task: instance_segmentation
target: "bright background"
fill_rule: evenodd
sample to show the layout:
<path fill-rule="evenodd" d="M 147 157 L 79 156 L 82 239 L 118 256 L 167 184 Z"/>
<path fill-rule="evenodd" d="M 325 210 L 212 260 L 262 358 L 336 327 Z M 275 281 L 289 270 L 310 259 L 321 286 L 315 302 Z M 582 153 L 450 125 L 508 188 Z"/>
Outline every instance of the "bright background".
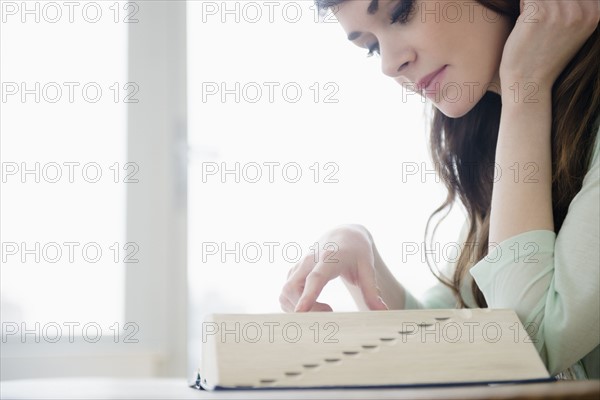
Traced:
<path fill-rule="evenodd" d="M 189 184 L 190 230 L 189 240 L 191 297 L 201 305 L 201 311 L 232 309 L 246 312 L 279 311 L 277 298 L 288 271 L 294 264 L 286 261 L 280 249 L 287 243 L 299 243 L 305 251 L 327 230 L 344 223 L 361 223 L 371 231 L 382 255 L 397 277 L 418 295 L 434 282 L 420 255 L 406 255 L 403 263 L 402 243 L 422 243 L 426 218 L 444 198 L 443 188 L 430 172 L 423 180 L 420 174 L 432 166 L 428 161 L 423 103 L 417 95 L 404 93 L 399 86 L 381 73 L 379 57 L 366 58 L 363 51 L 346 40 L 343 30 L 329 14 L 319 23 L 312 1 L 295 2 L 274 8 L 269 21 L 269 9 L 240 4 L 224 8 L 196 1 L 188 5 L 189 103 L 189 140 L 191 148 Z M 232 254 L 222 263 L 223 241 L 229 250 L 250 243 L 277 242 L 275 262 L 269 262 L 266 245 L 260 262 L 252 263 L 254 251 L 236 263 Z M 334 282 L 322 296 L 338 310 L 356 309 L 342 286 Z M 252 184 L 256 169 L 248 167 L 248 179 L 235 183 L 235 175 L 220 175 L 223 166 L 233 169 L 237 161 L 241 169 L 250 163 L 262 165 L 263 178 Z M 298 183 L 289 183 L 283 178 L 282 165 L 295 162 L 301 166 L 303 175 Z M 282 87 L 287 84 L 302 88 L 302 95 L 296 103 L 286 100 Z M 266 162 L 278 162 L 273 183 L 268 182 Z M 206 262 L 202 262 L 203 243 L 217 243 L 217 254 L 204 253 Z M 266 82 L 278 82 L 271 104 Z M 202 176 L 203 166 L 220 168 L 215 175 Z M 235 91 L 236 83 L 240 86 L 238 103 L 233 93 L 222 95 L 223 88 Z M 314 163 L 319 163 L 321 175 L 314 183 Z M 329 172 L 338 183 L 324 183 Z M 256 87 L 262 87 L 262 99 L 252 103 L 258 97 Z M 416 175 L 407 175 L 413 166 L 419 169 Z M 321 88 L 316 103 L 314 84 Z M 332 103 L 326 102 L 326 94 L 332 94 Z M 293 178 L 296 170 L 290 169 L 289 175 Z M 290 97 L 297 91 L 289 89 Z"/>
<path fill-rule="evenodd" d="M 42 18 L 8 14 L 7 1 L 0 2 L 3 11 L 0 32 L 0 81 L 26 83 L 30 89 L 37 82 L 97 82 L 104 90 L 101 101 L 92 104 L 83 100 L 35 103 L 29 95 L 23 103 L 17 95 L 1 101 L 0 154 L 4 169 L 9 163 L 96 162 L 102 167 L 103 179 L 94 185 L 83 180 L 35 183 L 30 175 L 24 184 L 19 175 L 7 177 L 0 190 L 2 243 L 97 242 L 105 253 L 99 263 L 61 261 L 53 263 L 8 255 L 1 265 L 2 379 L 78 375 L 133 376 L 189 374 L 197 364 L 202 317 L 210 312 L 280 312 L 278 297 L 288 270 L 295 265 L 280 252 L 285 244 L 299 245 L 303 252 L 326 231 L 342 223 L 362 223 L 372 232 L 382 256 L 398 280 L 417 296 L 436 282 L 424 262 L 422 244 L 426 218 L 444 199 L 443 185 L 436 182 L 428 157 L 425 104 L 381 73 L 379 59 L 352 45 L 331 15 L 318 22 L 312 0 L 271 2 L 272 15 L 264 2 L 177 1 L 97 2 L 103 13 L 98 23 L 90 23 L 76 13 L 74 23 L 64 18 L 52 24 L 42 12 L 49 2 L 37 2 Z M 116 324 L 135 323 L 139 328 L 138 345 L 113 344 L 110 335 L 94 347 L 79 338 L 73 343 L 53 344 L 5 336 L 5 323 L 34 324 L 94 321 L 105 329 Z M 263 178 L 257 183 L 218 174 L 202 178 L 203 166 L 233 166 L 262 165 Z M 221 261 L 222 248 L 275 241 L 275 259 L 269 260 L 266 247 L 257 263 L 229 255 Z M 356 309 L 340 281 L 333 281 L 320 297 L 339 312 Z M 112 164 L 134 162 L 140 167 L 138 183 L 113 182 Z M 110 245 L 139 244 L 139 264 L 115 263 Z M 443 243 L 456 240 L 462 221 L 457 212 L 443 225 L 435 241 Z M 281 166 L 289 162 L 299 166 L 303 176 L 296 184 L 285 181 Z M 124 102 L 124 85 L 132 82 L 139 86 L 135 106 Z M 273 183 L 267 180 L 265 163 L 277 163 Z M 216 256 L 202 251 L 213 242 L 220 247 Z M 241 90 L 221 98 L 221 85 L 235 92 L 236 82 Z M 110 88 L 116 81 L 121 89 L 117 103 Z M 419 254 L 405 254 L 406 245 L 419 246 Z M 295 103 L 284 96 L 295 96 L 298 86 L 302 92 Z M 269 102 L 268 84 L 274 85 L 273 102 Z M 220 89 L 214 96 L 206 92 L 206 87 Z M 257 87 L 262 89 L 262 97 L 254 102 Z M 187 302 L 172 300 L 187 293 Z M 320 175 L 314 183 L 315 167 L 316 162 Z"/>

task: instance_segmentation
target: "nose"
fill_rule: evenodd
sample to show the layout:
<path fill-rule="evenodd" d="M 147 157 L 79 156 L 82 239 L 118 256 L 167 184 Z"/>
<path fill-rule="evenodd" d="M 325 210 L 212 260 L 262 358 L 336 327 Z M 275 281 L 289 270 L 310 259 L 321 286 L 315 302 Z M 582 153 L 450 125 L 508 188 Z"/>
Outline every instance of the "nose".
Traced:
<path fill-rule="evenodd" d="M 386 57 L 382 51 L 381 58 L 381 62 L 382 72 L 386 75 L 392 78 L 399 78 L 403 76 L 403 73 L 407 68 L 410 62 L 391 57 Z"/>
<path fill-rule="evenodd" d="M 408 49 L 400 49 L 392 47 L 383 47 L 380 43 L 381 66 L 383 74 L 393 78 L 398 78 L 405 77 L 405 72 L 410 64 L 415 58 L 414 53 Z"/>

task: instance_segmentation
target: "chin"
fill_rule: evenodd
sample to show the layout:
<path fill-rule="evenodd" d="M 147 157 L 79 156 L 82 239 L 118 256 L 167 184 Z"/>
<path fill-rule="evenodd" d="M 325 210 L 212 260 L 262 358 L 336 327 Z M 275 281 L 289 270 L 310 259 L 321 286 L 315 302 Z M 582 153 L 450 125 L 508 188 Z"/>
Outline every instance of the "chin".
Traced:
<path fill-rule="evenodd" d="M 465 115 L 475 107 L 475 103 L 464 104 L 460 102 L 456 103 L 452 103 L 446 102 L 443 100 L 438 103 L 433 103 L 436 108 L 446 116 L 450 118 L 459 118 Z"/>
<path fill-rule="evenodd" d="M 434 95 L 429 96 L 429 99 L 436 108 L 447 117 L 452 118 L 459 118 L 464 116 L 470 112 L 482 99 L 487 91 L 482 93 L 478 90 L 474 90 L 464 85 L 459 85 L 460 91 L 454 90 L 447 90 L 439 91 Z M 482 87 L 482 84 L 478 84 L 474 87 Z M 459 86 L 455 84 L 449 88 Z"/>

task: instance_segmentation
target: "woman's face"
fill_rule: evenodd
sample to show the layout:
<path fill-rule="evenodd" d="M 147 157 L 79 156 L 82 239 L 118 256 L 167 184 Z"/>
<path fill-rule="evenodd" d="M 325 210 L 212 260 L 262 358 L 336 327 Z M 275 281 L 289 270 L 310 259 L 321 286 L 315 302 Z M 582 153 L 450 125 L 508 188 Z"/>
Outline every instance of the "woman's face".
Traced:
<path fill-rule="evenodd" d="M 345 0 L 332 10 L 352 42 L 358 46 L 380 54 L 383 73 L 391 77 L 407 89 L 427 97 L 444 114 L 453 118 L 462 116 L 472 109 L 488 90 L 500 93 L 498 72 L 504 45 L 511 30 L 511 24 L 508 18 L 500 15 L 474 1 L 437 0 Z M 396 23 L 391 23 L 392 17 L 400 15 Z M 402 9 L 413 11 L 401 13 Z"/>

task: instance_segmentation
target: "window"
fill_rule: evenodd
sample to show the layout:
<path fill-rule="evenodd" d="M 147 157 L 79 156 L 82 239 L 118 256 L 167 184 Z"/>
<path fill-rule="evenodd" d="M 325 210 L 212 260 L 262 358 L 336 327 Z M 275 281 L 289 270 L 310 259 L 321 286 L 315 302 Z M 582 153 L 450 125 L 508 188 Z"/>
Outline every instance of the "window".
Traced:
<path fill-rule="evenodd" d="M 367 59 L 349 42 L 331 14 L 320 20 L 311 1 L 262 2 L 228 1 L 2 2 L 1 36 L 1 199 L 2 379 L 74 375 L 127 376 L 183 375 L 188 354 L 188 373 L 196 369 L 202 316 L 211 312 L 279 312 L 278 295 L 289 269 L 325 230 L 344 223 L 362 223 L 370 229 L 384 259 L 397 278 L 417 295 L 435 282 L 424 262 L 423 235 L 425 220 L 444 197 L 443 186 L 437 183 L 428 160 L 422 101 L 417 96 L 405 93 L 381 73 L 377 58 Z M 339 311 L 355 309 L 352 300 L 338 280 L 326 287 L 321 298 Z M 460 226 L 459 215 L 447 223 L 436 241 L 454 241 Z M 98 342 L 90 343 L 95 327 L 83 329 L 91 321 L 103 329 Z M 78 322 L 73 343 L 65 323 Z M 62 327 L 60 340 L 53 343 L 55 323 Z M 22 323 L 29 329 L 39 323 L 40 329 L 23 336 Z"/>
<path fill-rule="evenodd" d="M 123 376 L 184 375 L 186 353 L 185 242 L 186 197 L 185 170 L 178 162 L 186 158 L 172 149 L 181 149 L 185 139 L 185 2 L 15 2 L 3 1 L 1 30 L 2 114 L 1 125 L 2 195 L 2 379 L 74 375 Z M 176 43 L 165 47 L 166 37 Z"/>
<path fill-rule="evenodd" d="M 90 6 L 87 14 L 73 13 L 73 24 L 66 15 L 58 17 L 63 10 L 48 3 L 33 2 L 28 3 L 4 2 L 3 6 L 2 43 L 2 218 L 3 263 L 2 270 L 2 321 L 20 320 L 28 326 L 55 321 L 90 320 L 105 326 L 124 322 L 124 295 L 125 183 L 127 174 L 135 175 L 134 166 L 126 166 L 126 105 L 123 101 L 127 75 L 126 51 L 127 26 L 106 19 L 91 23 L 96 17 Z"/>

